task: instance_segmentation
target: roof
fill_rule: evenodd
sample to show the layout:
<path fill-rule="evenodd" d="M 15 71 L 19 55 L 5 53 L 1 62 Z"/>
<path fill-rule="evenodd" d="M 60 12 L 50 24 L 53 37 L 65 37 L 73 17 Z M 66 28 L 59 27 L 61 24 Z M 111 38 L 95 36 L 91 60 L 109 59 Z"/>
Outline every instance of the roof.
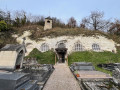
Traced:
<path fill-rule="evenodd" d="M 21 67 L 24 56 L 24 54 L 26 50 L 25 45 L 21 44 L 23 45 L 19 44 L 14 45 L 16 44 L 8 44 L 0 50 L 0 70 L 6 70 L 10 71 L 15 69 L 17 67 L 15 67 L 19 62 L 20 66 Z M 23 50 L 22 55 L 20 52 Z"/>
<path fill-rule="evenodd" d="M 1 49 L 0 50 L 1 51 L 17 51 L 22 47 L 24 46 L 20 44 L 8 44 Z"/>
<path fill-rule="evenodd" d="M 48 19 L 52 20 L 50 16 L 44 19 Z"/>
<path fill-rule="evenodd" d="M 67 48 L 57 48 L 54 50 L 67 50 Z"/>

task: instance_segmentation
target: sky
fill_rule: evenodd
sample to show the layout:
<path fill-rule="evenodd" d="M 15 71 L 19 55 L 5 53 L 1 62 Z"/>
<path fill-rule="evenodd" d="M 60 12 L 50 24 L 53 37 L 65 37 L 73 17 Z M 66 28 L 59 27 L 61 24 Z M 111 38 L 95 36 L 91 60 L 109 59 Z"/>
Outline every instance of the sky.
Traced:
<path fill-rule="evenodd" d="M 67 22 L 69 18 L 73 16 L 77 21 L 79 23 L 81 20 L 83 18 L 90 15 L 91 11 L 103 11 L 104 13 L 104 18 L 107 19 L 113 19 L 115 18 L 120 19 L 120 0 L 0 0 L 0 9 L 7 11 L 8 10 L 10 11 L 23 10 L 34 15 L 42 15 L 46 17 L 49 16 L 54 17 L 58 17 L 56 18 L 63 20 L 61 21 Z"/>

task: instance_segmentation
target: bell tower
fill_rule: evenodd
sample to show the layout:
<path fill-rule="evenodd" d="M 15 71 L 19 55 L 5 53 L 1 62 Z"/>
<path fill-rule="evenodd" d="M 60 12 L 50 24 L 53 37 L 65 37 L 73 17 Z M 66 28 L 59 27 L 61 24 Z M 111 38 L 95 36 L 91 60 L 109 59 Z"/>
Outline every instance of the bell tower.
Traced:
<path fill-rule="evenodd" d="M 50 17 L 46 17 L 48 18 L 45 18 L 45 21 L 44 30 L 47 30 L 52 29 L 52 19 Z"/>

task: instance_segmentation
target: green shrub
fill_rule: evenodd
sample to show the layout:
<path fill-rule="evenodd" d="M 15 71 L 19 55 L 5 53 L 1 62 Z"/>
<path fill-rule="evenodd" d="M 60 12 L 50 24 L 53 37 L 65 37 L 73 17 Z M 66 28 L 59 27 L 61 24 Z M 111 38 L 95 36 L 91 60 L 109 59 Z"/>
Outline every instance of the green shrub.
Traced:
<path fill-rule="evenodd" d="M 36 58 L 39 63 L 42 64 L 55 64 L 55 53 L 54 52 L 50 50 L 46 52 L 43 52 L 43 53 L 38 50 L 39 49 L 34 48 L 30 53 L 29 55 L 24 58 Z"/>
<path fill-rule="evenodd" d="M 0 31 L 3 31 L 7 29 L 7 23 L 6 25 L 5 21 L 1 20 L 3 21 L 0 21 Z"/>

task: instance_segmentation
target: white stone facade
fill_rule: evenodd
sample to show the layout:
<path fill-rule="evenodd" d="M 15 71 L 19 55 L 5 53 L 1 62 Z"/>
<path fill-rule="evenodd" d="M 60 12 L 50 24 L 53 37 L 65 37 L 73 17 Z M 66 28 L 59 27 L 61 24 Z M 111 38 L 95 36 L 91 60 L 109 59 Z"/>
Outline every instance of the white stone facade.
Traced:
<path fill-rule="evenodd" d="M 23 37 L 27 37 L 25 42 L 27 43 L 25 44 L 30 43 L 27 47 L 27 52 L 28 52 L 27 54 L 32 51 L 33 48 L 36 48 L 42 52 L 53 49 L 55 52 L 55 50 L 61 42 L 62 43 L 63 43 L 68 50 L 67 51 L 68 55 L 69 54 L 72 52 L 80 50 L 78 51 L 90 51 L 90 50 L 99 52 L 104 51 L 116 52 L 116 48 L 115 45 L 116 44 L 112 39 L 108 39 L 103 36 L 88 36 L 90 37 L 79 35 L 81 36 L 63 36 L 52 38 L 47 38 L 49 37 L 42 38 L 42 41 L 36 42 L 32 40 L 30 40 L 27 36 L 31 35 L 29 34 L 31 33 L 25 32 L 24 35 L 20 36 L 22 37 L 17 38 L 17 41 L 20 43 L 22 43 L 23 40 L 22 39 Z M 78 45 L 78 49 L 79 50 L 75 50 L 76 43 L 77 44 L 81 44 L 79 45 Z M 42 49 L 42 45 L 44 46 Z M 46 46 L 43 45 L 45 44 Z M 95 45 L 92 44 L 97 44 Z"/>

